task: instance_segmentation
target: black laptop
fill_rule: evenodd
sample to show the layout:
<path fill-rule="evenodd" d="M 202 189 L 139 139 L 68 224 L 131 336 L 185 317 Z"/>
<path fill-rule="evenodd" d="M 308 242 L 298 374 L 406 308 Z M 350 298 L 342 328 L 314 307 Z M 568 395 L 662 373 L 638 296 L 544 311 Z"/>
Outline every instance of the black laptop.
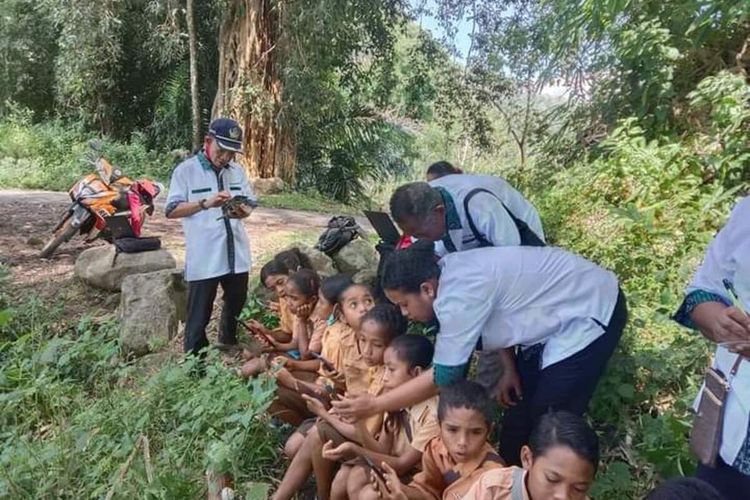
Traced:
<path fill-rule="evenodd" d="M 402 236 L 388 214 L 384 212 L 371 211 L 365 210 L 364 214 L 367 218 L 383 242 L 389 244 L 396 245 Z"/>
<path fill-rule="evenodd" d="M 127 237 L 134 238 L 135 234 L 130 224 L 128 215 L 114 215 L 106 218 L 107 226 L 111 233 L 114 239 L 127 238 Z"/>

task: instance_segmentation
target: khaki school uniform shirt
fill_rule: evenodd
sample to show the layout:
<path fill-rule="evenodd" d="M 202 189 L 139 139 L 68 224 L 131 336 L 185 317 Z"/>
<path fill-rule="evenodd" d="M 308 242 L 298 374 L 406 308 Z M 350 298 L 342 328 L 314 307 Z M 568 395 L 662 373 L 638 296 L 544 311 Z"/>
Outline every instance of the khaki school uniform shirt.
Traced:
<path fill-rule="evenodd" d="M 428 442 L 433 438 L 439 435 L 439 423 L 437 417 L 437 411 L 438 397 L 434 396 L 428 400 L 418 403 L 403 411 L 400 424 L 391 449 L 392 456 L 400 456 L 411 448 L 423 453 Z"/>
<path fill-rule="evenodd" d="M 492 469 L 502 468 L 504 464 L 501 458 L 487 442 L 478 459 L 465 463 L 456 463 L 450 455 L 439 435 L 428 442 L 422 456 L 422 470 L 416 474 L 410 485 L 421 490 L 431 498 L 438 500 L 460 500 L 484 472 Z"/>
<path fill-rule="evenodd" d="M 323 385 L 332 385 L 340 392 L 346 391 L 346 382 L 344 374 L 344 366 L 342 356 L 342 338 L 354 334 L 349 326 L 339 321 L 336 321 L 325 329 L 322 339 L 321 338 L 322 347 L 320 352 L 322 356 L 333 364 L 339 375 L 331 378 L 322 365 L 319 371 L 319 377 L 316 383 Z"/>
<path fill-rule="evenodd" d="M 513 493 L 514 482 L 516 481 L 516 475 L 518 475 L 519 488 L 522 494 L 521 498 L 524 500 L 529 500 L 530 496 L 526 487 L 526 471 L 518 467 L 512 466 L 510 467 L 490 470 L 482 474 L 476 482 L 471 487 L 462 498 L 462 500 L 515 500 Z"/>
<path fill-rule="evenodd" d="M 309 321 L 312 325 L 312 332 L 309 343 L 308 348 L 309 350 L 317 353 L 321 353 L 322 347 L 323 337 L 328 326 L 327 321 L 320 319 L 310 319 Z"/>
<path fill-rule="evenodd" d="M 279 317 L 280 323 L 279 328 L 283 331 L 292 334 L 293 332 L 293 326 L 294 316 L 291 312 L 287 304 L 285 299 L 281 298 L 279 301 Z"/>

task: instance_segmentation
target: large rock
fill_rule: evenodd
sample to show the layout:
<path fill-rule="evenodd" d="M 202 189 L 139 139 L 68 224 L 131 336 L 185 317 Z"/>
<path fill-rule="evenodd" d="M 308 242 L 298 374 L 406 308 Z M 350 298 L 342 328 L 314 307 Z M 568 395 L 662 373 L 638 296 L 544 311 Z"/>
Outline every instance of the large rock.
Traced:
<path fill-rule="evenodd" d="M 353 277 L 358 276 L 374 276 L 377 272 L 379 256 L 374 246 L 364 239 L 355 239 L 343 247 L 333 258 L 335 264 L 338 270 Z"/>
<path fill-rule="evenodd" d="M 125 277 L 136 274 L 148 273 L 165 269 L 176 269 L 176 261 L 169 251 L 163 249 L 137 253 L 119 253 L 115 261 L 115 250 L 113 245 L 106 245 L 88 249 L 82 252 L 76 260 L 75 269 L 75 275 L 87 283 L 95 287 L 111 291 L 119 291 Z"/>
<path fill-rule="evenodd" d="M 321 278 L 329 277 L 339 273 L 332 259 L 324 253 L 308 245 L 299 243 L 289 245 L 281 251 L 289 250 L 296 248 L 310 259 L 313 268 Z"/>
<path fill-rule="evenodd" d="M 285 189 L 285 184 L 283 180 L 277 177 L 273 177 L 271 178 L 255 178 L 251 179 L 251 182 L 253 190 L 256 195 L 264 195 L 277 194 L 283 192 Z"/>
<path fill-rule="evenodd" d="M 119 344 L 125 357 L 140 356 L 159 350 L 177 335 L 179 323 L 186 320 L 187 300 L 187 289 L 182 270 L 170 269 L 124 277 L 122 284 L 120 311 L 121 320 Z"/>

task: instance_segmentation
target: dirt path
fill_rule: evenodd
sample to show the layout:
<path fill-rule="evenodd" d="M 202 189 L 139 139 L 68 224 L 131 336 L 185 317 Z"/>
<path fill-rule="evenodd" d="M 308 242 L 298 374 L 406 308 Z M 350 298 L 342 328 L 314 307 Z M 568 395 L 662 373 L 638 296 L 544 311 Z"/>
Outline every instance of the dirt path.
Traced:
<path fill-rule="evenodd" d="M 0 190 L 0 262 L 11 269 L 11 287 L 33 289 L 43 295 L 51 287 L 58 287 L 71 278 L 76 257 L 86 248 L 106 243 L 99 241 L 87 245 L 80 236 L 65 244 L 49 259 L 39 259 L 38 254 L 40 249 L 51 236 L 51 232 L 70 202 L 67 193 L 43 191 Z M 256 268 L 261 257 L 267 257 L 279 249 L 295 241 L 314 241 L 326 225 L 331 215 L 327 214 L 260 207 L 246 221 Z M 162 244 L 173 253 L 181 266 L 184 260 L 184 241 L 180 222 L 163 217 L 163 204 L 158 206 L 153 216 L 148 219 L 144 227 L 144 235 L 159 235 L 162 239 Z"/>

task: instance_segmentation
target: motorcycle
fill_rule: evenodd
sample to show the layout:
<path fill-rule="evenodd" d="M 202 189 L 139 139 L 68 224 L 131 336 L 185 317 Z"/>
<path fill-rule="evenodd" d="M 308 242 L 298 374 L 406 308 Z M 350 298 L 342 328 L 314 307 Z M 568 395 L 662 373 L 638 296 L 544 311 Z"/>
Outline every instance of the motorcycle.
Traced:
<path fill-rule="evenodd" d="M 163 189 L 162 185 L 149 179 L 132 180 L 115 167 L 104 157 L 100 143 L 92 140 L 89 144 L 91 151 L 87 157 L 88 162 L 94 166 L 95 172 L 89 174 L 74 184 L 68 192 L 72 202 L 53 231 L 53 236 L 41 250 L 40 257 L 49 258 L 60 245 L 68 241 L 77 233 L 86 236 L 86 243 L 102 238 L 111 243 L 114 238 L 127 237 L 139 237 L 146 215 L 153 215 L 154 200 Z"/>

